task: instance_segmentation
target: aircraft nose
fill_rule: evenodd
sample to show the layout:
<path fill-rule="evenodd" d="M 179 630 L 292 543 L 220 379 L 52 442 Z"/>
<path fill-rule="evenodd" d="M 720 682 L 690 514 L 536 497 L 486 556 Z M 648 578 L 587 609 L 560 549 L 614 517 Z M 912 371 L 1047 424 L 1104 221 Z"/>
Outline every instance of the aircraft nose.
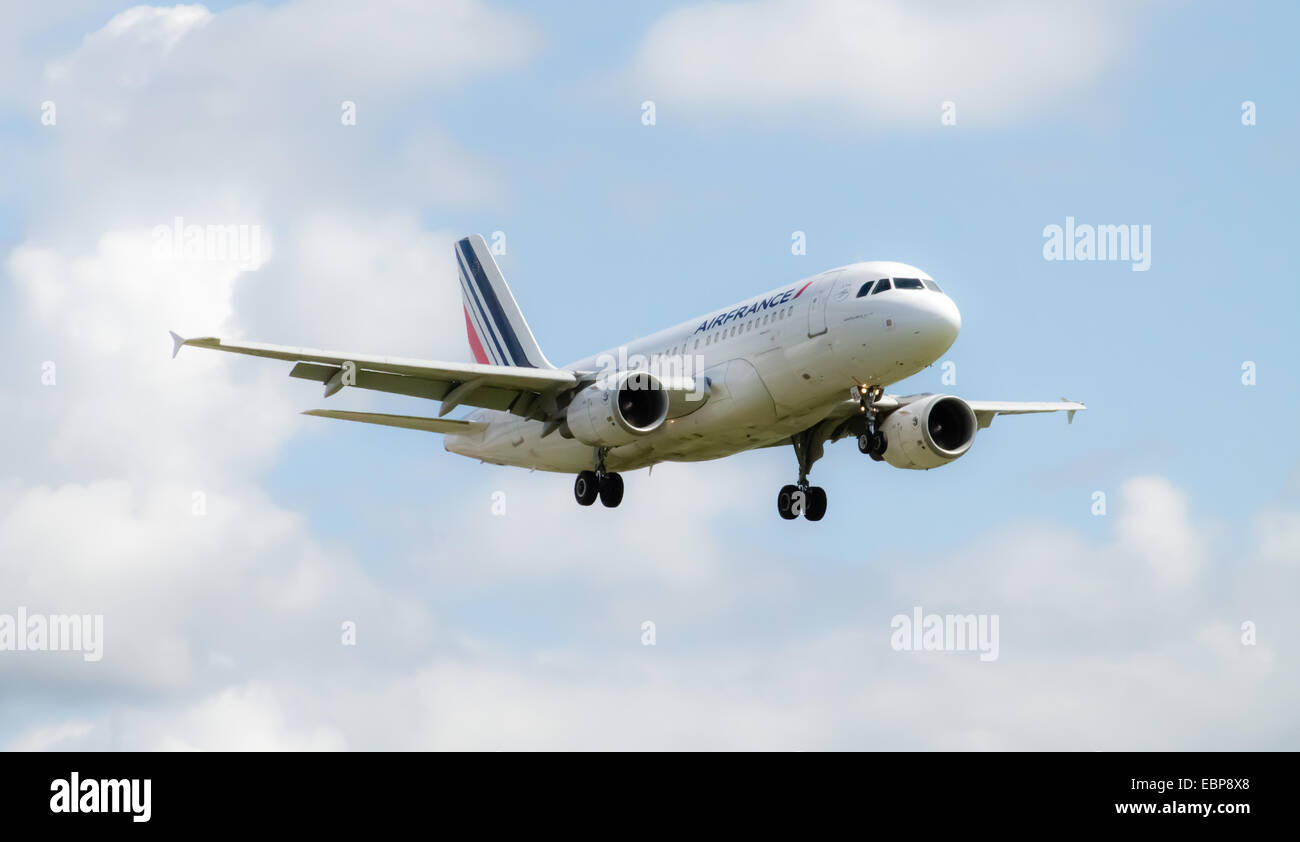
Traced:
<path fill-rule="evenodd" d="M 935 332 L 945 340 L 945 350 L 956 340 L 961 328 L 961 315 L 955 303 L 945 294 L 940 295 L 942 303 L 935 308 Z"/>
<path fill-rule="evenodd" d="M 929 364 L 949 349 L 957 337 L 961 326 L 960 312 L 953 301 L 945 294 L 928 292 L 923 294 L 912 294 L 900 301 L 907 303 L 901 321 L 911 341 L 906 344 L 915 361 Z"/>

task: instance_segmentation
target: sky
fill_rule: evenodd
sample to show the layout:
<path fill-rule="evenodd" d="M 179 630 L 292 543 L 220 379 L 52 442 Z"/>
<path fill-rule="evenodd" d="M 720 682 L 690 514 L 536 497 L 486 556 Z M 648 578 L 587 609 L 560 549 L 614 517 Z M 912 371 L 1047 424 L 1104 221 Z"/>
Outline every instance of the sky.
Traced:
<path fill-rule="evenodd" d="M 157 6 L 77 0 L 0 6 L 0 398 L 6 410 L 0 474 L 0 613 L 102 615 L 102 659 L 71 652 L 0 651 L 0 746 L 10 749 L 440 749 L 1111 750 L 1299 749 L 1300 458 L 1292 434 L 1300 403 L 1293 328 L 1300 303 L 1294 237 L 1300 122 L 1294 6 L 1279 3 L 749 2 L 586 4 L 284 2 Z M 892 390 L 948 392 L 972 399 L 1085 401 L 1072 425 L 1059 416 L 1000 417 L 959 461 L 934 471 L 901 471 L 863 457 L 849 440 L 830 446 L 811 476 L 830 496 L 823 522 L 781 521 L 773 498 L 797 473 L 790 448 L 629 473 L 620 509 L 577 507 L 570 477 L 477 464 L 445 452 L 439 436 L 301 417 L 317 407 L 434 415 L 429 401 L 349 390 L 328 400 L 277 362 L 187 351 L 172 361 L 168 332 L 469 362 L 451 243 L 470 232 L 505 235 L 499 263 L 548 358 L 569 361 L 857 259 L 897 260 L 924 268 L 961 307 L 963 331 L 943 360 Z M 897 649 L 891 623 L 913 612 L 998 617 L 999 655 Z M 1149 262 L 1045 260 L 1045 229 L 1067 222 L 1149 230 Z M 160 257 L 157 228 L 185 224 L 257 226 L 262 250 L 254 261 Z"/>

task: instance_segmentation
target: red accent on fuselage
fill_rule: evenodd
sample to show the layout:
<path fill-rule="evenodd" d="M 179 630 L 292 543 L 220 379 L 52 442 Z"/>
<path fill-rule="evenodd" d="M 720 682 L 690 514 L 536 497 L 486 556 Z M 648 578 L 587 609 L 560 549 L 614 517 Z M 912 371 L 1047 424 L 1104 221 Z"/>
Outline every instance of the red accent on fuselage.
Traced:
<path fill-rule="evenodd" d="M 464 312 L 468 338 L 470 347 L 476 361 L 482 364 L 487 364 L 489 360 L 476 333 L 467 309 L 463 307 Z"/>
<path fill-rule="evenodd" d="M 802 293 L 804 291 L 811 285 L 812 281 L 809 281 L 797 292 L 793 298 L 798 298 Z"/>

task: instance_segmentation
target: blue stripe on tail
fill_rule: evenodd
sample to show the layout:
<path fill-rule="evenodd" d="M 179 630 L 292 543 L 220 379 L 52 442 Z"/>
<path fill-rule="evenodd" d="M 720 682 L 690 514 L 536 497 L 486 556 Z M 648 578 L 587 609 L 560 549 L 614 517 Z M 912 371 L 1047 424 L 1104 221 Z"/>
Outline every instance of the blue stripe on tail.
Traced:
<path fill-rule="evenodd" d="M 486 309 L 502 338 L 507 352 L 505 356 L 512 365 L 523 367 L 538 367 L 527 355 L 502 307 L 500 302 L 468 238 L 464 238 L 458 242 L 458 247 L 469 269 L 469 278 L 478 289 Z"/>
<path fill-rule="evenodd" d="M 486 348 L 496 364 L 503 365 L 511 364 L 488 320 L 485 316 L 480 298 L 473 290 L 477 286 L 472 281 L 470 272 L 465 259 L 459 246 L 456 250 L 459 267 L 459 271 L 464 297 L 472 311 L 473 317 L 482 336 L 481 340 L 485 342 Z"/>

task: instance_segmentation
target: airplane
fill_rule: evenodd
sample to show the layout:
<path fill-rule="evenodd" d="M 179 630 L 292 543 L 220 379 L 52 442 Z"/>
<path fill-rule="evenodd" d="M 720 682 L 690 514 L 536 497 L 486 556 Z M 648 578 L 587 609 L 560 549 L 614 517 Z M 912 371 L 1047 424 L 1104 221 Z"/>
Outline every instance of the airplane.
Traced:
<path fill-rule="evenodd" d="M 928 470 L 948 464 L 969 452 L 976 434 L 999 415 L 1065 411 L 1069 422 L 1086 405 L 1066 400 L 1043 402 L 976 401 L 947 394 L 890 395 L 884 389 L 930 366 L 950 348 L 960 332 L 961 316 L 955 303 L 926 272 L 907 264 L 885 261 L 860 262 L 822 272 L 562 367 L 551 365 L 539 346 L 483 237 L 471 234 L 454 245 L 472 363 L 420 360 L 181 336 L 172 331 L 173 359 L 184 345 L 293 362 L 290 377 L 323 383 L 325 399 L 350 386 L 440 401 L 437 418 L 337 410 L 310 410 L 308 415 L 444 434 L 444 450 L 488 463 L 576 475 L 573 494 L 581 506 L 618 507 L 624 495 L 621 473 L 661 463 L 713 460 L 756 448 L 793 446 L 798 480 L 779 489 L 777 507 L 781 518 L 821 521 L 828 507 L 825 489 L 809 484 L 809 474 L 828 443 L 855 436 L 860 452 L 899 469 Z M 464 418 L 445 417 L 461 406 L 475 408 Z"/>

